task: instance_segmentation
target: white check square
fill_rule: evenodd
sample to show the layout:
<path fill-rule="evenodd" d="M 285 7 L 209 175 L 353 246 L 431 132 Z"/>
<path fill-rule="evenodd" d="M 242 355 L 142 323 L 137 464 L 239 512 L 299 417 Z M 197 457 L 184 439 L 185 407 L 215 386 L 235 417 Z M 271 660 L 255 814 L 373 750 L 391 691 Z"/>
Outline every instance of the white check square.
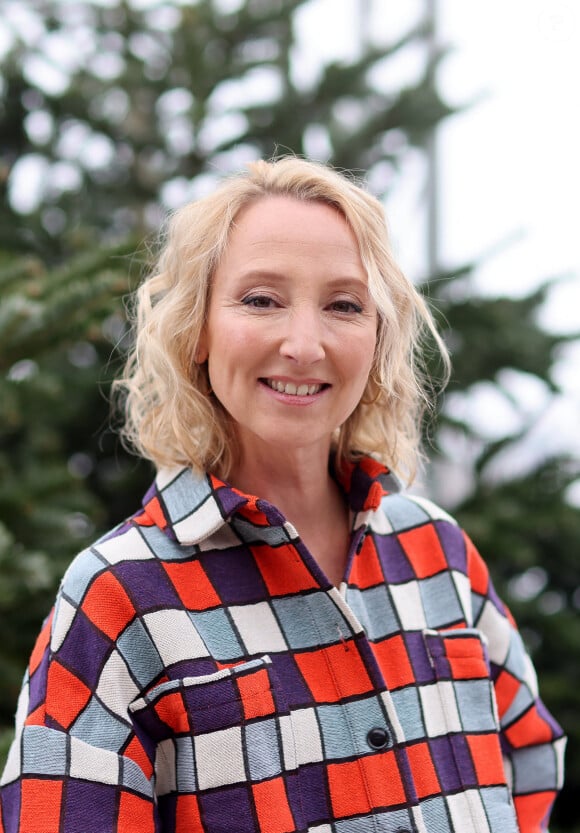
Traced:
<path fill-rule="evenodd" d="M 423 603 L 418 585 L 416 581 L 411 581 L 401 585 L 393 584 L 389 585 L 389 589 L 403 630 L 424 630 L 427 626 L 425 616 Z"/>
<path fill-rule="evenodd" d="M 315 710 L 311 708 L 293 710 L 291 717 L 296 740 L 297 764 L 301 765 L 309 763 L 323 761 L 324 757 L 320 732 Z"/>
<path fill-rule="evenodd" d="M 134 700 L 139 694 L 139 690 L 130 675 L 125 661 L 118 652 L 114 651 L 107 661 L 100 675 L 96 693 L 101 702 L 115 714 L 127 720 L 127 704 Z"/>
<path fill-rule="evenodd" d="M 71 777 L 112 785 L 119 783 L 120 771 L 118 755 L 112 751 L 92 746 L 73 736 L 71 740 L 70 755 L 70 773 Z"/>
<path fill-rule="evenodd" d="M 168 666 L 181 661 L 202 657 L 210 655 L 199 634 L 186 612 L 180 610 L 166 609 L 147 614 L 142 618 L 165 666 Z"/>
<path fill-rule="evenodd" d="M 454 830 L 469 831 L 477 831 L 477 833 L 490 833 L 490 828 L 488 818 L 479 793 L 477 790 L 469 790 L 453 795 L 448 796 L 447 800 Z"/>
<path fill-rule="evenodd" d="M 194 741 L 198 778 L 198 787 L 202 790 L 245 781 L 247 776 L 245 770 L 241 727 L 234 726 L 226 729 L 196 736 Z"/>
<path fill-rule="evenodd" d="M 249 654 L 265 654 L 263 653 L 285 651 L 288 647 L 270 606 L 266 601 L 261 603 L 238 606 L 231 606 L 229 610 L 239 634 L 240 638 Z"/>
<path fill-rule="evenodd" d="M 423 717 L 426 727 L 428 737 L 436 737 L 452 732 L 462 732 L 462 727 L 456 701 L 452 681 L 443 681 L 435 684 L 420 687 L 419 692 Z"/>

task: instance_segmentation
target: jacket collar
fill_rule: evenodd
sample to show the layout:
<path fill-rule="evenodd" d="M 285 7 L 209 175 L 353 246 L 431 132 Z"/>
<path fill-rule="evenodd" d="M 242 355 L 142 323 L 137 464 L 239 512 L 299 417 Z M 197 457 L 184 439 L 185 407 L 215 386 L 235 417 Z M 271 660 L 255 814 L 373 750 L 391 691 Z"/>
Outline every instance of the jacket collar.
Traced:
<path fill-rule="evenodd" d="M 199 474 L 188 468 L 160 469 L 153 484 L 143 499 L 143 514 L 135 520 L 146 525 L 156 525 L 169 537 L 183 545 L 196 545 L 211 536 L 238 514 L 263 526 L 283 526 L 286 520 L 277 509 L 266 501 L 243 493 L 211 474 Z M 338 472 L 331 463 L 331 472 L 346 495 L 351 511 L 355 517 L 353 527 L 358 527 L 359 515 L 377 511 L 384 496 L 400 490 L 399 481 L 386 467 L 370 457 L 363 457 L 354 463 L 343 463 Z"/>

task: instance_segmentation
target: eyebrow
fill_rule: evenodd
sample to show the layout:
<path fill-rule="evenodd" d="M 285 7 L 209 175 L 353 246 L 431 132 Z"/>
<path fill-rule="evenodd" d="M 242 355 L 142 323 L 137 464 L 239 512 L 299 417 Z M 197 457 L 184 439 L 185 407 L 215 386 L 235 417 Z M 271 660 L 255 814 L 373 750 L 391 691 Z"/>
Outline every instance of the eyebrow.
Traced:
<path fill-rule="evenodd" d="M 257 280 L 262 280 L 280 282 L 287 280 L 287 275 L 283 272 L 279 272 L 267 269 L 251 269 L 245 272 L 242 272 L 236 277 L 242 282 Z M 356 284 L 368 291 L 368 281 L 357 275 L 345 273 L 346 274 L 331 277 L 327 280 L 327 284 L 331 286 L 338 286 L 346 284 Z"/>

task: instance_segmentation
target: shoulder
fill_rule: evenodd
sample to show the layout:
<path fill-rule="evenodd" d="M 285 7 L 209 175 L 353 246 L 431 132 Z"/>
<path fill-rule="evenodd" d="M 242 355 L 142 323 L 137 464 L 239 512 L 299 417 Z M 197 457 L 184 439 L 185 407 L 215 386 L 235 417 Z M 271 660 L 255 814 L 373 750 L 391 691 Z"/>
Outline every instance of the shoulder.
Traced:
<path fill-rule="evenodd" d="M 468 573 L 469 557 L 469 540 L 455 518 L 434 502 L 420 495 L 403 493 L 384 496 L 378 513 L 371 522 L 373 532 L 381 537 L 386 536 L 384 546 L 391 551 L 402 551 L 414 567 L 416 573 L 423 575 L 432 574 L 451 569 L 464 574 Z M 387 543 L 389 538 L 394 543 Z"/>
<path fill-rule="evenodd" d="M 91 546 L 80 552 L 71 562 L 62 579 L 56 601 L 52 629 L 51 648 L 58 651 L 69 633 L 79 642 L 88 634 L 98 632 L 114 642 L 131 622 L 154 604 L 154 596 L 169 584 L 169 578 L 158 555 L 141 528 L 131 520 L 121 525 L 94 542 Z M 161 530 L 156 531 L 163 537 Z"/>
<path fill-rule="evenodd" d="M 153 578 L 152 573 L 158 573 L 162 547 L 171 547 L 172 543 L 158 528 L 143 528 L 131 518 L 98 539 L 91 545 L 76 555 L 68 567 L 62 579 L 59 590 L 59 598 L 77 607 L 85 603 L 89 594 L 104 604 L 114 604 L 119 595 L 126 596 L 124 589 L 126 581 L 135 578 Z"/>
<path fill-rule="evenodd" d="M 63 585 L 71 587 L 79 582 L 89 580 L 109 567 L 125 560 L 143 559 L 152 558 L 153 554 L 139 530 L 132 522 L 126 522 L 104 534 L 88 547 L 77 554 L 71 562 L 63 577 Z"/>
<path fill-rule="evenodd" d="M 441 507 L 425 497 L 414 494 L 404 493 L 387 494 L 382 500 L 380 510 L 386 517 L 395 532 L 402 531 L 426 524 L 440 522 L 458 527 L 457 521 Z"/>

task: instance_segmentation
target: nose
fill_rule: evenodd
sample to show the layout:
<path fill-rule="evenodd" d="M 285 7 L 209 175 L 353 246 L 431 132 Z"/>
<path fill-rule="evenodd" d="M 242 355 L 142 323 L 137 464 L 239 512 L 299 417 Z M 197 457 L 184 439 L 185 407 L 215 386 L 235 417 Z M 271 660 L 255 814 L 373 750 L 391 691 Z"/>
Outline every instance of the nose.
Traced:
<path fill-rule="evenodd" d="M 314 364 L 325 358 L 324 341 L 319 311 L 300 310 L 295 312 L 288 318 L 280 347 L 280 353 L 283 357 L 291 359 L 299 364 L 306 365 Z"/>

